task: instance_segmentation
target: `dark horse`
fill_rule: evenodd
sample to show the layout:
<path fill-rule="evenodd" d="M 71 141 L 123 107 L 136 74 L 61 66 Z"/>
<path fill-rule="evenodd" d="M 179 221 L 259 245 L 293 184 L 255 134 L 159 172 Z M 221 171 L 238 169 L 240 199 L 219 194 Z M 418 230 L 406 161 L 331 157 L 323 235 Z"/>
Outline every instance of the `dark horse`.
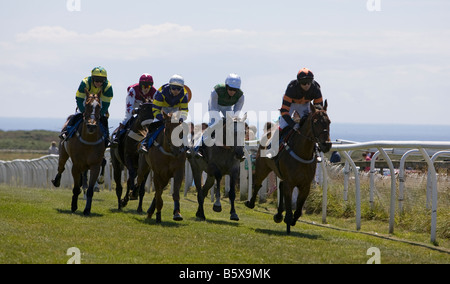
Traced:
<path fill-rule="evenodd" d="M 191 165 L 193 173 L 194 181 L 197 190 L 198 208 L 196 217 L 202 220 L 206 219 L 204 212 L 204 200 L 216 180 L 216 196 L 220 196 L 220 185 L 221 180 L 224 175 L 230 175 L 230 187 L 229 198 L 231 206 L 230 213 L 230 220 L 239 221 L 239 217 L 236 213 L 234 201 L 235 201 L 235 187 L 239 172 L 240 161 L 237 157 L 237 153 L 243 153 L 245 134 L 245 127 L 244 123 L 247 116 L 246 113 L 243 118 L 227 116 L 227 119 L 223 121 L 223 135 L 217 130 L 215 134 L 215 144 L 208 148 L 207 153 L 205 158 L 193 157 L 189 157 L 189 161 Z M 221 212 L 220 197 L 213 206 L 214 212 Z M 208 174 L 207 179 L 203 187 L 201 187 L 201 177 L 203 170 Z M 223 143 L 223 141 L 230 140 L 231 137 L 233 142 Z M 204 131 L 206 134 L 211 133 L 212 129 Z M 242 129 L 238 128 L 242 125 Z"/>
<path fill-rule="evenodd" d="M 140 142 L 144 139 L 147 133 L 147 128 L 141 124 L 153 118 L 152 109 L 152 103 L 147 102 L 140 105 L 137 117 L 132 119 L 131 126 L 120 141 L 118 147 L 111 149 L 111 158 L 114 171 L 114 178 L 116 185 L 116 193 L 118 201 L 118 209 L 119 211 L 126 206 L 130 197 L 130 192 L 131 190 L 132 199 L 136 199 L 138 191 L 135 182 L 137 174 L 139 159 L 138 147 Z M 123 190 L 122 183 L 122 170 L 126 167 L 128 171 L 127 190 L 124 199 L 121 200 Z M 142 186 L 139 192 L 140 199 L 137 211 L 142 213 L 142 200 L 145 193 L 145 186 Z M 145 180 L 143 184 L 145 185 Z"/>
<path fill-rule="evenodd" d="M 309 115 L 301 121 L 299 131 L 291 130 L 283 143 L 284 147 L 275 158 L 271 159 L 266 157 L 261 156 L 262 147 L 259 148 L 256 160 L 253 189 L 253 195 L 251 199 L 244 204 L 251 209 L 254 209 L 257 194 L 261 186 L 263 181 L 272 170 L 281 179 L 280 188 L 281 194 L 280 203 L 278 206 L 278 212 L 274 217 L 275 223 L 280 223 L 283 218 L 283 206 L 286 210 L 286 215 L 284 221 L 287 225 L 287 233 L 290 234 L 290 226 L 294 226 L 302 214 L 302 208 L 306 199 L 309 195 L 311 183 L 315 175 L 317 160 L 317 152 L 321 151 L 325 153 L 329 151 L 331 147 L 329 132 L 329 127 L 331 122 L 327 114 L 327 101 L 322 109 L 311 104 L 311 111 Z M 295 186 L 300 191 L 297 200 L 296 212 L 292 215 L 292 193 Z M 279 139 L 276 134 L 274 139 Z"/>
<path fill-rule="evenodd" d="M 155 196 L 150 207 L 147 212 L 148 214 L 147 218 L 150 220 L 156 208 L 156 223 L 161 223 L 161 212 L 163 205 L 162 193 L 172 177 L 174 178 L 173 197 L 174 203 L 173 220 L 178 221 L 183 220 L 180 210 L 180 197 L 179 192 L 184 175 L 186 155 L 184 143 L 174 143 L 175 137 L 179 142 L 182 134 L 188 131 L 181 131 L 185 125 L 177 118 L 177 113 L 166 114 L 163 110 L 164 124 L 164 131 L 161 131 L 146 154 L 140 156 L 139 162 L 137 186 L 141 188 L 150 170 L 153 170 L 153 179 L 155 191 Z"/>
<path fill-rule="evenodd" d="M 58 172 L 55 178 L 52 182 L 55 187 L 59 187 L 61 178 L 66 162 L 70 157 L 73 163 L 72 170 L 72 174 L 74 182 L 73 193 L 71 208 L 72 212 L 76 211 L 78 207 L 77 203 L 79 194 L 81 193 L 82 177 L 83 172 L 90 170 L 89 187 L 88 185 L 86 204 L 84 211 L 84 215 L 90 215 L 95 183 L 99 175 L 106 147 L 104 142 L 105 138 L 100 126 L 100 122 L 101 100 L 100 102 L 101 91 L 97 94 L 90 94 L 86 89 L 85 111 L 83 115 L 83 120 L 80 127 L 74 136 L 66 141 L 61 143 L 58 167 Z"/>

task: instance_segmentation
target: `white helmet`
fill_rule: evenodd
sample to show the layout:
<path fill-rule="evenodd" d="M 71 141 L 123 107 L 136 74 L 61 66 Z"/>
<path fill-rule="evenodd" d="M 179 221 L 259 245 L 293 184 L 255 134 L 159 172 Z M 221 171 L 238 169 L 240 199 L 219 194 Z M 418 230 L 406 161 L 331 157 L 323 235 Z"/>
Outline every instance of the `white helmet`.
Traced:
<path fill-rule="evenodd" d="M 174 85 L 184 87 L 184 78 L 182 76 L 178 75 L 174 75 L 170 78 L 169 83 L 169 85 Z"/>
<path fill-rule="evenodd" d="M 226 79 L 225 84 L 232 88 L 239 89 L 241 88 L 241 79 L 239 75 L 232 73 Z"/>

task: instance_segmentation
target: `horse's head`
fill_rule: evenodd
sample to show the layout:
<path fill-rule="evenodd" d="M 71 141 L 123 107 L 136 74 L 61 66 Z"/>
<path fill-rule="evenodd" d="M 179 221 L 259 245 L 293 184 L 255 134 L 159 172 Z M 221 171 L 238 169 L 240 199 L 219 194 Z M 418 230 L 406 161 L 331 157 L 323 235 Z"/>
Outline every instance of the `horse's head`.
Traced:
<path fill-rule="evenodd" d="M 224 145 L 231 147 L 243 147 L 245 143 L 245 134 L 247 129 L 245 127 L 245 122 L 247 118 L 247 113 L 241 118 L 238 115 L 232 116 L 228 114 L 227 115 L 224 126 Z"/>
<path fill-rule="evenodd" d="M 153 112 L 153 106 L 152 102 L 149 102 L 147 101 L 141 104 L 140 105 L 137 114 L 138 114 L 137 118 L 139 122 L 140 125 L 144 126 L 150 124 L 153 120 L 154 119 Z"/>
<path fill-rule="evenodd" d="M 188 133 L 187 129 L 183 128 L 188 128 L 187 124 L 182 122 L 184 121 L 181 118 L 181 112 L 178 112 L 166 114 L 163 110 L 162 112 L 163 116 L 165 125 L 164 134 L 164 148 L 169 151 L 175 156 L 184 153 L 186 149 L 185 146 L 187 145 L 184 140 L 185 140 L 184 133 Z M 173 141 L 175 137 L 177 141 Z"/>
<path fill-rule="evenodd" d="M 327 100 L 325 100 L 324 107 L 316 107 L 311 103 L 311 112 L 308 118 L 311 122 L 312 129 L 311 130 L 315 141 L 319 146 L 319 150 L 325 153 L 329 152 L 331 148 L 332 144 L 330 140 L 330 126 L 331 122 L 329 118 L 327 113 L 327 109 L 328 105 Z"/>
<path fill-rule="evenodd" d="M 86 91 L 85 110 L 83 115 L 85 126 L 86 124 L 88 134 L 94 134 L 97 130 L 98 125 L 99 125 L 101 109 L 102 108 L 101 103 L 100 97 L 101 95 L 101 91 L 97 94 L 91 94 Z"/>

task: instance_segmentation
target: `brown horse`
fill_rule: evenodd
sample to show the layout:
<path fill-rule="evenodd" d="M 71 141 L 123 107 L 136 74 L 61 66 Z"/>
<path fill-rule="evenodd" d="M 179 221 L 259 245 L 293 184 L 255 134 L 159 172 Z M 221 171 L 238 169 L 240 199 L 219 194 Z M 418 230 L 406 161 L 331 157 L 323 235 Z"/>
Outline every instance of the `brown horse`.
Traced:
<path fill-rule="evenodd" d="M 162 193 L 172 177 L 174 179 L 173 197 L 174 203 L 173 220 L 178 221 L 184 220 L 180 213 L 180 199 L 179 192 L 184 175 L 186 155 L 185 150 L 185 143 L 175 143 L 174 136 L 181 138 L 181 133 L 180 128 L 186 126 L 182 133 L 187 133 L 187 126 L 178 119 L 176 113 L 166 114 L 163 110 L 164 124 L 164 131 L 161 131 L 148 151 L 145 155 L 141 155 L 139 161 L 137 187 L 141 188 L 150 170 L 153 170 L 153 179 L 155 190 L 155 197 L 150 207 L 147 212 L 148 214 L 147 218 L 150 220 L 156 208 L 156 223 L 161 223 L 161 212 L 163 205 Z"/>
<path fill-rule="evenodd" d="M 52 182 L 55 187 L 59 187 L 61 178 L 66 162 L 70 157 L 73 163 L 72 170 L 72 174 L 74 181 L 73 194 L 71 208 L 72 212 L 76 211 L 78 207 L 77 205 L 78 197 L 81 191 L 82 179 L 82 173 L 90 169 L 90 176 L 86 204 L 84 211 L 84 215 L 90 215 L 95 183 L 99 175 L 106 147 L 104 140 L 105 138 L 100 126 L 100 119 L 101 103 L 100 99 L 101 93 L 97 94 L 89 94 L 86 89 L 85 111 L 83 114 L 83 119 L 81 126 L 73 137 L 64 142 L 61 142 L 58 168 L 58 172 L 55 178 Z"/>
<path fill-rule="evenodd" d="M 322 109 L 311 104 L 311 111 L 309 115 L 301 121 L 299 131 L 291 130 L 284 141 L 284 147 L 275 158 L 261 157 L 262 147 L 259 148 L 256 160 L 253 190 L 253 195 L 251 199 L 244 204 L 251 209 L 254 209 L 257 194 L 261 186 L 263 181 L 271 171 L 274 171 L 278 177 L 283 181 L 280 184 L 280 192 L 282 197 L 278 206 L 278 213 L 274 216 L 274 220 L 277 224 L 283 220 L 283 206 L 286 210 L 286 215 L 284 221 L 287 225 L 287 233 L 290 234 L 290 226 L 294 226 L 302 214 L 302 208 L 306 199 L 309 194 L 312 181 L 315 175 L 318 156 L 316 152 L 321 151 L 325 153 L 329 151 L 331 147 L 329 132 L 329 127 L 331 122 L 327 114 L 327 101 Z M 300 191 L 297 200 L 296 212 L 292 215 L 292 193 L 295 186 Z M 274 139 L 279 139 L 276 134 Z"/>
<path fill-rule="evenodd" d="M 137 199 L 138 188 L 135 184 L 135 181 L 137 174 L 139 159 L 138 147 L 140 142 L 144 139 L 147 133 L 147 129 L 142 124 L 146 121 L 153 119 L 152 106 L 154 105 L 150 102 L 147 102 L 140 105 L 138 114 L 136 118 L 132 118 L 131 126 L 120 141 L 118 147 L 111 150 L 111 158 L 114 171 L 114 178 L 116 185 L 116 193 L 118 201 L 118 210 L 120 210 L 127 205 L 131 191 L 132 199 Z M 124 199 L 121 199 L 123 190 L 122 183 L 122 171 L 125 165 L 128 171 L 127 190 Z M 140 200 L 137 211 L 142 213 L 142 200 L 145 193 L 145 188 L 143 185 L 139 191 Z M 145 185 L 145 180 L 143 184 Z"/>

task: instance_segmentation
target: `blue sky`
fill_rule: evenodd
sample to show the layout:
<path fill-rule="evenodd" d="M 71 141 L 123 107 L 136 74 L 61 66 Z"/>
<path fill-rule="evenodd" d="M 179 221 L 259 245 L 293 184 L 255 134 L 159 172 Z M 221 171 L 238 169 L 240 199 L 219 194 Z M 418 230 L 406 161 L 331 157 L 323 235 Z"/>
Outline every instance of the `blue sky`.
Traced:
<path fill-rule="evenodd" d="M 450 21 L 444 19 L 450 11 L 450 0 L 416 0 L 406 1 L 378 0 L 382 11 L 368 11 L 367 0 L 269 1 L 206 1 L 202 0 L 180 1 L 136 1 L 79 0 L 81 11 L 68 12 L 66 0 L 4 0 L 0 10 L 0 117 L 47 117 L 64 118 L 75 111 L 75 92 L 81 80 L 88 75 L 93 67 L 100 65 L 107 69 L 114 89 L 114 97 L 110 109 L 111 117 L 119 119 L 124 117 L 126 88 L 137 81 L 141 73 L 152 73 L 158 86 L 165 84 L 173 74 L 181 74 L 195 95 L 192 102 L 203 106 L 201 110 L 191 108 L 191 112 L 206 112 L 208 99 L 213 86 L 224 81 L 227 75 L 233 72 L 241 75 L 246 99 L 244 111 L 275 111 L 281 107 L 282 97 L 287 85 L 302 67 L 308 67 L 313 71 L 329 104 L 329 114 L 332 121 L 342 123 L 450 124 L 449 106 L 450 102 Z"/>

